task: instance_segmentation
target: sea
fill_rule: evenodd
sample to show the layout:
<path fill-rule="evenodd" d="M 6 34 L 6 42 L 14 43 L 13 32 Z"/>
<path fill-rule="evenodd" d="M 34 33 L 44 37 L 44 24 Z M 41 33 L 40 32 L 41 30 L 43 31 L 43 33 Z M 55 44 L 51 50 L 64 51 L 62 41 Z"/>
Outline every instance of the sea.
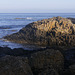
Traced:
<path fill-rule="evenodd" d="M 20 44 L 8 41 L 5 41 L 5 39 L 3 39 L 3 37 L 17 32 L 28 24 L 32 22 L 44 19 L 55 17 L 60 16 L 65 18 L 72 17 L 70 18 L 75 18 L 75 13 L 0 13 L 0 46 L 3 47 L 10 47 L 11 49 L 16 48 L 22 48 L 28 50 L 32 49 L 32 50 L 36 48 L 40 48 L 40 47 L 33 45 L 28 45 Z"/>

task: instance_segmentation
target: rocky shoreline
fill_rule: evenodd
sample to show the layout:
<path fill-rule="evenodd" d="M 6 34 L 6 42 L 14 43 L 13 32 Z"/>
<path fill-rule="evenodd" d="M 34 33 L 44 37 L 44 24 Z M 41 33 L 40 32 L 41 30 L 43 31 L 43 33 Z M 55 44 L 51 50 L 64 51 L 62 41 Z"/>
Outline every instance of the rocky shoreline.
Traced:
<path fill-rule="evenodd" d="M 18 32 L 11 35 L 6 36 L 3 38 L 13 42 L 29 44 L 34 44 L 46 46 L 46 48 L 42 48 L 35 50 L 25 50 L 21 48 L 9 49 L 11 48 L 5 47 L 0 47 L 0 75 L 75 75 L 75 19 L 73 18 L 68 18 L 56 17 L 52 17 L 54 18 L 46 19 L 42 19 L 44 20 L 34 22 L 29 24 L 25 27 L 23 28 Z"/>
<path fill-rule="evenodd" d="M 63 47 L 59 46 L 61 47 L 49 47 L 41 49 L 41 48 L 38 50 L 32 50 L 34 51 L 28 50 L 30 51 L 26 50 L 25 50 L 21 48 L 16 49 L 15 47 L 15 49 L 11 49 L 7 47 L 0 47 L 0 75 L 74 75 L 75 73 L 75 66 L 72 65 L 75 65 L 75 48 L 67 48 L 66 46 L 66 49 L 63 45 Z"/>
<path fill-rule="evenodd" d="M 25 44 L 27 43 L 28 44 L 34 44 L 41 45 L 50 46 L 55 45 L 60 46 L 64 45 L 62 46 L 75 46 L 75 24 L 74 19 L 70 18 L 69 19 L 60 17 L 58 16 L 59 17 L 55 17 L 48 19 L 42 19 L 44 20 L 34 22 L 29 24 L 25 27 L 20 30 L 20 31 L 11 35 L 6 36 L 3 38 L 13 42 Z"/>

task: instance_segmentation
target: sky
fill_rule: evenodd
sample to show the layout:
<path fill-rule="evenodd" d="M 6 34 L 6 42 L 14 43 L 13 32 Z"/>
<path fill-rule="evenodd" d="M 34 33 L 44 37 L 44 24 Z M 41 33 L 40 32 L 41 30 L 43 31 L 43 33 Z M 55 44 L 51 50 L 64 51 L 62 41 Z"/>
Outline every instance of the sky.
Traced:
<path fill-rule="evenodd" d="M 75 13 L 75 0 L 0 0 L 0 13 Z"/>

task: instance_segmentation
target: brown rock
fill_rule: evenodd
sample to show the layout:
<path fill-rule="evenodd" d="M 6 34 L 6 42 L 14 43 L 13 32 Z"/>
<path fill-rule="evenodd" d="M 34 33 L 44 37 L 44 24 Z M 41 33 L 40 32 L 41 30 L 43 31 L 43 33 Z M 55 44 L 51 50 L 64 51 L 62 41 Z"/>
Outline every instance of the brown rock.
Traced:
<path fill-rule="evenodd" d="M 19 43 L 26 43 L 31 44 L 46 45 L 58 45 L 71 46 L 75 46 L 75 24 L 72 23 L 70 19 L 64 18 L 57 16 L 59 17 L 55 17 L 48 19 L 46 19 L 39 21 L 28 24 L 27 26 L 23 28 L 17 33 L 4 37 L 6 39 L 10 41 L 16 42 Z M 68 38 L 66 40 L 66 37 L 70 37 Z"/>

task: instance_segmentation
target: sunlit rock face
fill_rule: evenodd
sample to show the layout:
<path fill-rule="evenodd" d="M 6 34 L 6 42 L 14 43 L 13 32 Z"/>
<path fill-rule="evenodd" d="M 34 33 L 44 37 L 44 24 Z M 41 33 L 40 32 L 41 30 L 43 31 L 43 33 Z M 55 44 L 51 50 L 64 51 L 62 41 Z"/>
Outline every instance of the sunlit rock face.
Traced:
<path fill-rule="evenodd" d="M 75 38 L 75 24 L 72 23 L 70 19 L 64 18 L 57 16 L 59 17 L 55 17 L 47 19 L 42 19 L 44 20 L 34 22 L 29 24 L 25 27 L 23 28 L 17 33 L 4 37 L 6 39 L 10 41 L 13 41 L 19 43 L 26 43 L 31 44 L 46 45 L 66 45 L 75 46 L 75 40 L 74 42 Z"/>
<path fill-rule="evenodd" d="M 66 34 L 72 34 L 73 30 L 73 25 L 71 21 L 71 20 L 65 18 L 59 17 L 54 17 L 52 18 L 43 20 L 35 22 L 34 22 L 32 26 L 33 28 L 37 28 L 39 30 L 48 32 L 49 31 L 54 31 L 57 35 L 57 33 Z"/>

